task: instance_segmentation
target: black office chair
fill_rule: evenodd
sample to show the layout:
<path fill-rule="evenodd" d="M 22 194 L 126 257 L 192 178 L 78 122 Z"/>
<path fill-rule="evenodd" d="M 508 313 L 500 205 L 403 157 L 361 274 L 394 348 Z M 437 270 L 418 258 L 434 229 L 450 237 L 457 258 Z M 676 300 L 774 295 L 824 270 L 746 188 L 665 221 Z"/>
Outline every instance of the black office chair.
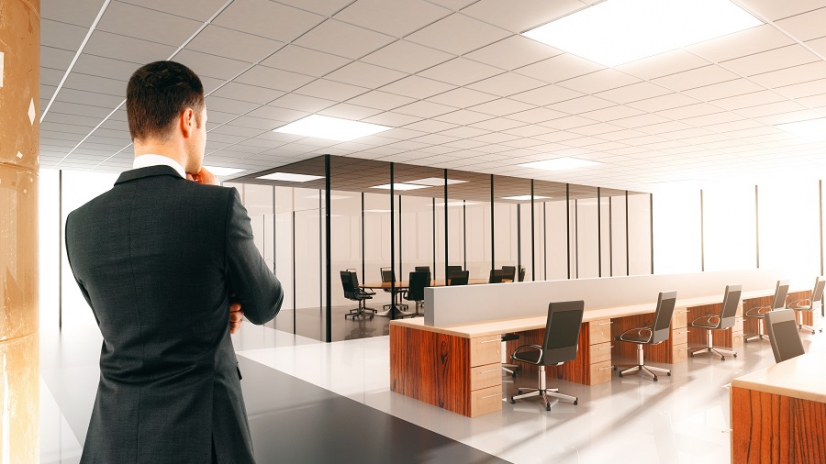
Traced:
<path fill-rule="evenodd" d="M 489 283 L 502 283 L 505 278 L 507 278 L 507 271 L 494 269 L 489 272 Z"/>
<path fill-rule="evenodd" d="M 824 287 L 826 287 L 826 280 L 822 277 L 817 277 L 815 285 L 810 299 L 805 299 L 792 302 L 787 305 L 787 307 L 801 314 L 807 312 L 813 314 L 816 307 L 821 305 L 824 291 Z M 814 327 L 802 324 L 802 318 L 801 321 L 798 325 L 799 329 L 810 331 L 815 335 L 817 331 Z M 824 328 L 820 327 L 819 331 L 822 332 Z"/>
<path fill-rule="evenodd" d="M 354 320 L 358 316 L 362 316 L 369 314 L 371 320 L 374 317 L 377 311 L 374 309 L 366 307 L 366 300 L 372 299 L 372 296 L 376 294 L 371 291 L 367 291 L 359 287 L 357 275 L 355 271 L 340 271 L 340 277 L 345 298 L 358 302 L 358 307 L 351 310 L 345 314 L 345 319 L 351 316 Z"/>
<path fill-rule="evenodd" d="M 619 372 L 619 377 L 632 373 L 645 372 L 652 376 L 654 381 L 659 380 L 655 372 L 665 373 L 671 377 L 671 370 L 645 365 L 643 345 L 656 345 L 669 339 L 671 330 L 670 326 L 676 303 L 676 291 L 662 292 L 659 295 L 653 323 L 644 327 L 632 328 L 623 332 L 616 340 L 637 344 L 637 364 Z M 614 370 L 625 366 L 614 365 Z"/>
<path fill-rule="evenodd" d="M 415 269 L 416 272 L 426 272 L 430 273 L 431 271 L 430 266 L 416 266 Z"/>
<path fill-rule="evenodd" d="M 801 355 L 805 353 L 798 329 L 797 324 L 796 315 L 793 310 L 777 310 L 766 313 L 766 323 L 768 335 L 776 362 L 781 362 Z"/>
<path fill-rule="evenodd" d="M 726 287 L 724 295 L 724 299 L 719 314 L 710 314 L 697 317 L 689 324 L 693 327 L 705 329 L 707 332 L 707 346 L 691 352 L 689 356 L 693 357 L 697 354 L 706 352 L 717 354 L 724 362 L 726 354 L 737 358 L 736 351 L 713 347 L 712 334 L 714 330 L 725 330 L 734 326 L 736 317 L 736 313 L 739 306 L 742 290 L 742 285 L 731 285 Z"/>
<path fill-rule="evenodd" d="M 504 266 L 503 265 L 502 270 L 504 274 L 503 280 L 508 280 L 512 282 L 516 282 L 516 276 L 517 268 L 514 266 Z"/>
<path fill-rule="evenodd" d="M 448 280 L 448 286 L 467 285 L 469 280 L 469 271 L 455 271 L 452 275 Z"/>
<path fill-rule="evenodd" d="M 447 278 L 450 279 L 454 274 L 459 273 L 463 271 L 462 266 L 447 266 L 446 269 L 447 274 Z"/>
<path fill-rule="evenodd" d="M 526 274 L 526 270 L 525 267 L 520 267 L 519 270 L 518 276 L 518 280 L 519 282 L 523 282 L 525 278 Z"/>
<path fill-rule="evenodd" d="M 380 268 L 382 283 L 387 283 L 387 284 L 395 282 L 396 280 L 394 271 L 389 267 Z M 402 311 L 407 309 L 409 307 L 405 304 L 401 304 L 400 299 L 401 293 L 397 291 L 398 301 L 395 302 L 398 310 Z M 388 288 L 384 288 L 384 292 L 391 294 L 391 298 L 393 298 L 392 289 Z M 382 306 L 384 310 L 389 310 L 392 304 L 386 304 Z"/>
<path fill-rule="evenodd" d="M 765 306 L 752 308 L 744 312 L 743 317 L 750 319 L 757 319 L 759 323 L 758 333 L 744 339 L 746 343 L 754 339 L 763 339 L 763 334 L 765 327 L 764 322 L 765 314 L 773 310 L 785 308 L 789 287 L 789 280 L 777 281 L 775 293 L 772 302 L 770 306 Z"/>
<path fill-rule="evenodd" d="M 560 393 L 558 389 L 550 389 L 546 387 L 545 366 L 558 366 L 576 358 L 581 327 L 584 311 L 584 301 L 572 301 L 568 302 L 550 303 L 543 345 L 525 345 L 518 347 L 511 356 L 510 360 L 533 364 L 539 366 L 539 384 L 537 389 L 529 388 L 518 388 L 518 394 L 509 398 L 512 404 L 521 399 L 537 396 L 544 400 L 546 410 L 551 411 L 550 396 L 571 401 L 574 405 L 578 405 L 578 398 L 573 396 Z"/>
<path fill-rule="evenodd" d="M 429 272 L 411 272 L 409 275 L 409 285 L 408 290 L 403 294 L 404 299 L 414 302 L 415 308 L 415 312 L 410 314 L 412 316 L 416 316 L 421 314 L 419 311 L 420 306 L 423 306 L 425 295 L 424 289 L 430 286 L 430 282 L 431 280 Z"/>

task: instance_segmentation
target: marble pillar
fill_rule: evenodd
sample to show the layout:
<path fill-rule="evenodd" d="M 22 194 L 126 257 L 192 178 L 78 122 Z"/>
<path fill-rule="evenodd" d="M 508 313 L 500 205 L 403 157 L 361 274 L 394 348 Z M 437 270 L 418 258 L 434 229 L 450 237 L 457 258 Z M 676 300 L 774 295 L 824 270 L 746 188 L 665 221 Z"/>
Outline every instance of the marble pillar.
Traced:
<path fill-rule="evenodd" d="M 37 210 L 39 137 L 39 51 L 40 29 L 39 0 L 0 0 L 0 464 L 30 464 L 39 462 L 39 425 L 38 244 Z"/>

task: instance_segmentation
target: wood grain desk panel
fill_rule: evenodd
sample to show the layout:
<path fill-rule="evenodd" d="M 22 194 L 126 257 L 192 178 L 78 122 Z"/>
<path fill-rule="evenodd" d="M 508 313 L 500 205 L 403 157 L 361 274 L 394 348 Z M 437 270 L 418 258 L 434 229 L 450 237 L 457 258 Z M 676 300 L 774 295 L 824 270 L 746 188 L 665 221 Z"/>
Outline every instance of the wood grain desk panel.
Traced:
<path fill-rule="evenodd" d="M 826 372 L 823 367 L 826 363 L 826 352 L 809 353 L 732 380 L 731 405 L 732 429 L 732 462 L 736 464 L 745 463 L 826 463 Z"/>

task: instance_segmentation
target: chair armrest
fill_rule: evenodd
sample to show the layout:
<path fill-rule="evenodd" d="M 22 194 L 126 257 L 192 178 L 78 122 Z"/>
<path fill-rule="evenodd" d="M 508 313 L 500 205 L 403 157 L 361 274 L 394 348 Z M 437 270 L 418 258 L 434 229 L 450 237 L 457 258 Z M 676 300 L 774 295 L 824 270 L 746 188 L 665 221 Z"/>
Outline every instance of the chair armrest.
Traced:
<path fill-rule="evenodd" d="M 539 351 L 540 353 L 539 359 L 541 360 L 544 354 L 543 351 L 542 347 L 539 345 L 523 345 L 518 347 L 510 357 L 511 360 L 514 360 L 514 356 L 520 352 L 523 351 L 523 348 L 531 348 Z M 522 362 L 526 362 L 528 361 L 524 361 Z"/>
<path fill-rule="evenodd" d="M 755 311 L 757 315 L 761 314 L 761 310 L 768 310 L 766 311 L 762 311 L 762 313 L 768 312 L 772 310 L 770 306 L 760 306 L 762 307 L 758 307 L 752 308 L 743 313 L 744 318 L 745 317 L 754 317 L 755 313 Z"/>
<path fill-rule="evenodd" d="M 634 331 L 638 331 L 639 334 L 642 335 L 642 332 L 645 331 L 649 333 L 648 339 L 646 342 L 650 341 L 653 337 L 653 330 L 649 327 L 640 327 L 636 328 L 632 328 L 628 329 L 620 334 L 618 338 L 623 341 L 639 342 L 642 340 L 627 339 L 623 337 L 628 333 Z"/>
<path fill-rule="evenodd" d="M 692 326 L 695 322 L 701 321 L 700 320 L 704 319 L 710 324 L 712 324 L 711 320 L 715 320 L 718 322 L 715 324 L 719 324 L 720 319 L 719 315 L 715 314 L 706 314 L 708 315 L 703 315 L 696 318 L 691 322 Z"/>
<path fill-rule="evenodd" d="M 788 303 L 786 306 L 791 309 L 808 309 L 812 307 L 812 300 L 808 298 L 807 298 Z M 805 301 L 806 305 L 804 306 L 800 303 L 804 303 Z"/>

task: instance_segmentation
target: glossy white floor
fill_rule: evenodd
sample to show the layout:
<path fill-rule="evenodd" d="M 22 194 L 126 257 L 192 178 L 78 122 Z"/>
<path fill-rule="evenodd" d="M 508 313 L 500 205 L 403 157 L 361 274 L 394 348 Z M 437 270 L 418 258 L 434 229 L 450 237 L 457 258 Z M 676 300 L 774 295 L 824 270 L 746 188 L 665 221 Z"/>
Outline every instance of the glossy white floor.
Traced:
<path fill-rule="evenodd" d="M 645 377 L 632 376 L 619 379 L 615 374 L 610 383 L 592 387 L 548 380 L 564 392 L 581 397 L 578 406 L 562 403 L 555 404 L 549 414 L 537 401 L 526 401 L 513 405 L 504 401 L 502 412 L 471 419 L 389 392 L 389 337 L 379 337 L 326 344 L 272 329 L 245 324 L 240 334 L 233 337 L 239 355 L 426 428 L 514 463 L 597 463 L 612 462 L 645 463 L 729 463 L 729 395 L 726 386 L 732 378 L 775 362 L 767 342 L 748 344 L 741 349 L 737 359 L 728 358 L 725 362 L 704 355 L 674 366 L 672 377 L 661 376 L 657 383 Z M 78 462 L 97 382 L 97 361 L 101 339 L 94 326 L 42 337 L 41 428 L 41 463 L 73 464 Z M 518 386 L 534 386 L 536 378 L 517 378 L 513 384 L 507 376 L 503 396 L 512 394 Z M 806 349 L 826 349 L 826 335 L 804 335 Z"/>

